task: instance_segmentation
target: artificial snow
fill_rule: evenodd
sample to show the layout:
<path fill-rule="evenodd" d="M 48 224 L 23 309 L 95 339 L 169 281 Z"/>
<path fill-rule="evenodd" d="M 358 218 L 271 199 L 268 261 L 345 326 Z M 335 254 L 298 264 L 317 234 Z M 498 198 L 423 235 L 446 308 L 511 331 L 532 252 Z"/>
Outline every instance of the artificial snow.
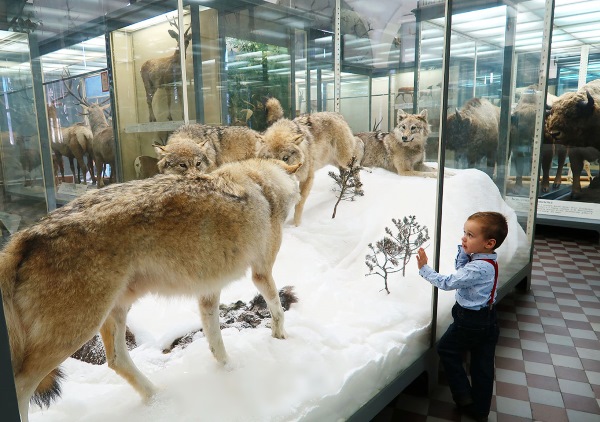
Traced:
<path fill-rule="evenodd" d="M 228 421 L 334 421 L 348 418 L 427 349 L 431 322 L 431 285 L 419 276 L 415 257 L 409 262 L 405 277 L 395 272 L 388 281 L 390 294 L 383 291 L 383 281 L 378 275 L 366 276 L 365 255 L 371 253 L 367 245 L 382 239 L 385 227 L 395 228 L 390 219 L 414 215 L 420 225 L 428 227 L 431 238 L 425 245 L 432 264 L 437 188 L 437 179 L 399 176 L 381 169 L 360 172 L 366 196 L 338 204 L 336 219 L 331 218 L 336 199 L 333 179 L 327 175 L 334 167 L 327 167 L 318 171 L 305 207 L 301 226 L 294 227 L 289 216 L 274 271 L 277 288 L 292 284 L 299 299 L 285 314 L 286 340 L 272 339 L 270 329 L 262 327 L 239 331 L 232 327 L 222 331 L 230 363 L 224 368 L 217 363 L 201 335 L 184 349 L 178 348 L 167 354 L 162 352 L 174 339 L 201 327 L 195 299 L 146 296 L 132 306 L 127 324 L 136 337 L 138 347 L 130 352 L 135 364 L 160 390 L 152 403 L 145 404 L 131 386 L 106 365 L 96 366 L 70 358 L 62 365 L 67 377 L 62 384 L 62 397 L 47 409 L 30 406 L 31 422 L 85 421 L 89 422 Z M 504 201 L 491 179 L 479 170 L 453 170 L 453 176 L 445 177 L 440 269 L 442 273 L 452 273 L 456 251 L 466 218 L 476 211 L 499 211 L 508 217 L 510 235 L 498 251 L 500 268 L 517 270 L 529 260 L 529 246 L 514 212 Z M 244 279 L 234 282 L 223 291 L 220 302 L 227 304 L 240 300 L 250 301 L 257 292 L 248 274 Z M 454 292 L 440 292 L 438 313 L 442 325 L 449 322 Z"/>

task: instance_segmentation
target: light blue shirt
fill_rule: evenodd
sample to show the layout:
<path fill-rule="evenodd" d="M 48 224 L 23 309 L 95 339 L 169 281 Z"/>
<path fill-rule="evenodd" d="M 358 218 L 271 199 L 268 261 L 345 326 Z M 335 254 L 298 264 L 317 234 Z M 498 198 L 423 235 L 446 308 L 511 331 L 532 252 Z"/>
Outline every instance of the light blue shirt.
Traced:
<path fill-rule="evenodd" d="M 456 290 L 455 297 L 458 304 L 465 309 L 478 310 L 487 306 L 490 298 L 494 283 L 495 275 L 494 265 L 482 259 L 489 259 L 496 261 L 497 257 L 497 253 L 485 254 L 482 253 L 472 254 L 470 258 L 464 251 L 461 245 L 458 245 L 458 252 L 455 262 L 455 267 L 457 270 L 454 274 L 446 276 L 438 273 L 426 264 L 419 270 L 419 274 L 433 285 L 443 290 Z M 494 304 L 496 299 L 496 293 L 494 296 Z"/>

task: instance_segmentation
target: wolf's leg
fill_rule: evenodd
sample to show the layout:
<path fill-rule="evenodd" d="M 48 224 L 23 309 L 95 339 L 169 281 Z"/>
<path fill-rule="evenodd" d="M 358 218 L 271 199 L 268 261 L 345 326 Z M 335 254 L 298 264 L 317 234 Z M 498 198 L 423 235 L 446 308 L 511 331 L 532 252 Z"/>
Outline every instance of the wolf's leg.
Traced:
<path fill-rule="evenodd" d="M 272 319 L 272 335 L 274 338 L 283 339 L 287 337 L 284 329 L 284 313 L 276 286 L 270 271 L 259 271 L 253 268 L 252 279 L 255 285 L 267 303 Z"/>
<path fill-rule="evenodd" d="M 142 374 L 132 361 L 126 346 L 126 322 L 127 308 L 117 305 L 111 311 L 101 328 L 100 331 L 106 352 L 108 366 L 130 383 L 134 388 L 143 398 L 146 401 L 150 400 L 156 392 L 156 388 L 146 376 Z"/>
<path fill-rule="evenodd" d="M 203 296 L 199 299 L 199 305 L 204 334 L 207 340 L 211 352 L 218 362 L 224 365 L 227 363 L 228 359 L 224 345 L 220 329 L 219 316 L 219 311 L 220 293 Z"/>
<path fill-rule="evenodd" d="M 281 245 L 282 236 L 281 227 L 273 227 L 271 233 L 271 239 L 270 250 L 267 251 L 268 256 L 265 256 L 265 263 L 252 263 L 252 278 L 253 282 L 267 303 L 272 319 L 272 336 L 275 338 L 284 339 L 286 335 L 284 328 L 284 314 L 277 288 L 272 275 L 272 270 L 276 257 Z"/>
<path fill-rule="evenodd" d="M 300 183 L 300 197 L 301 195 L 300 201 L 296 204 L 295 208 L 294 217 L 294 222 L 295 226 L 299 226 L 301 222 L 304 205 L 306 201 L 314 180 L 314 174 L 309 174 L 306 180 Z"/>

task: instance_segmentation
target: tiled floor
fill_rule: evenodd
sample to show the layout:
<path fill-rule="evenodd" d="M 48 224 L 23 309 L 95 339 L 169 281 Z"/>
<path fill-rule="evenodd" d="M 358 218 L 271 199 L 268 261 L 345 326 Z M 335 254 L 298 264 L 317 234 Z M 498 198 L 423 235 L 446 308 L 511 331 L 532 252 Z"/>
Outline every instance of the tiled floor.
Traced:
<path fill-rule="evenodd" d="M 491 412 L 488 420 L 502 422 L 522 421 L 575 422 L 600 422 L 600 246 L 596 232 L 540 227 L 536 233 L 531 292 L 525 293 L 515 291 L 504 298 L 498 306 L 501 329 L 496 352 L 496 378 Z M 456 409 L 442 373 L 438 384 L 428 396 L 413 395 L 402 393 L 374 418 L 372 422 L 453 421 L 468 421 Z"/>

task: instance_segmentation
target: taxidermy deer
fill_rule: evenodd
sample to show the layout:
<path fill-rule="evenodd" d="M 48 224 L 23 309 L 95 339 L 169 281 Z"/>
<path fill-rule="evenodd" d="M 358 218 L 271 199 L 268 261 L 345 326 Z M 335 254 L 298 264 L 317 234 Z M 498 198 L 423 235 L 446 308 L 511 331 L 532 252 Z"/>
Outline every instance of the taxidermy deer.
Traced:
<path fill-rule="evenodd" d="M 181 82 L 181 66 L 180 61 L 181 47 L 179 41 L 179 28 L 175 19 L 169 20 L 169 24 L 177 29 L 177 31 L 170 29 L 168 31 L 169 35 L 177 41 L 177 47 L 173 55 L 166 57 L 150 59 L 143 63 L 140 70 L 141 75 L 146 93 L 146 99 L 149 112 L 149 122 L 156 122 L 152 103 L 154 95 L 159 88 L 164 88 L 166 92 L 168 111 L 168 120 L 172 120 L 171 109 L 171 103 L 172 97 L 176 88 L 177 98 L 181 98 L 182 87 L 178 84 Z M 185 58 L 187 48 L 191 39 L 191 34 L 188 33 L 191 28 L 189 25 L 184 34 L 184 45 L 183 49 Z"/>
<path fill-rule="evenodd" d="M 96 163 L 97 183 L 99 188 L 104 187 L 104 180 L 102 174 L 106 164 L 110 165 L 111 173 L 109 182 L 114 181 L 115 159 L 115 142 L 113 128 L 109 124 L 103 110 L 109 108 L 111 104 L 105 104 L 109 99 L 99 104 L 89 102 L 82 96 L 80 84 L 77 88 L 78 93 L 75 93 L 69 85 L 65 83 L 66 90 L 76 99 L 83 110 L 82 114 L 88 116 L 93 135 L 92 146 L 93 156 Z"/>
<path fill-rule="evenodd" d="M 49 121 L 51 148 L 54 154 L 53 159 L 54 169 L 57 174 L 59 169 L 63 182 L 65 178 L 64 167 L 62 157 L 64 156 L 68 158 L 72 174 L 74 183 L 81 183 L 80 169 L 83 173 L 83 184 L 87 184 L 86 177 L 88 168 L 93 182 L 96 182 L 93 166 L 93 153 L 92 149 L 93 135 L 92 131 L 83 123 L 76 123 L 71 126 L 62 128 L 58 116 L 55 102 L 65 97 L 54 99 L 52 104 L 47 105 L 47 112 Z M 83 158 L 86 154 L 88 157 L 87 166 Z M 77 163 L 77 174 L 75 171 L 74 163 L 75 159 Z"/>

